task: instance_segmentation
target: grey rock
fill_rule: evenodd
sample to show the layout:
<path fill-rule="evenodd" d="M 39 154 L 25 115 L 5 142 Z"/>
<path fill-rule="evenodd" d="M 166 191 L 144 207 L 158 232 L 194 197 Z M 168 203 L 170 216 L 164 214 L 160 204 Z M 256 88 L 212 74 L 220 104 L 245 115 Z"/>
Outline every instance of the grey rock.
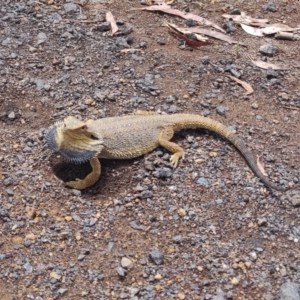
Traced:
<path fill-rule="evenodd" d="M 175 105 L 171 105 L 168 110 L 168 113 L 176 113 L 177 111 L 177 106 Z"/>
<path fill-rule="evenodd" d="M 97 92 L 95 93 L 95 97 L 96 99 L 94 100 L 99 101 L 104 101 L 107 95 L 105 93 L 101 92 Z"/>
<path fill-rule="evenodd" d="M 223 29 L 227 32 L 225 33 L 231 33 L 237 30 L 236 29 L 236 28 L 233 22 L 234 21 L 229 21 L 227 22 L 223 25 Z"/>
<path fill-rule="evenodd" d="M 37 90 L 41 90 L 43 89 L 46 82 L 44 80 L 40 79 L 35 79 L 34 82 L 36 84 L 36 88 Z"/>
<path fill-rule="evenodd" d="M 142 61 L 146 59 L 133 53 L 132 55 L 131 53 L 131 58 L 136 61 Z"/>
<path fill-rule="evenodd" d="M 132 228 L 137 230 L 141 230 L 143 231 L 147 229 L 147 227 L 139 222 L 137 221 L 131 221 L 129 224 Z"/>
<path fill-rule="evenodd" d="M 37 46 L 43 43 L 47 40 L 47 35 L 45 33 L 41 32 L 40 32 L 37 37 L 38 39 L 37 44 L 36 42 L 36 46 Z"/>
<path fill-rule="evenodd" d="M 171 177 L 173 173 L 171 168 L 164 167 L 159 169 L 154 172 L 153 173 L 154 176 L 160 178 L 167 178 Z"/>
<path fill-rule="evenodd" d="M 125 257 L 124 256 L 121 260 L 121 266 L 125 269 L 131 269 L 133 267 L 133 263 L 132 260 L 129 259 Z"/>
<path fill-rule="evenodd" d="M 32 148 L 28 146 L 26 146 L 22 149 L 23 153 L 31 153 L 32 152 Z"/>
<path fill-rule="evenodd" d="M 204 65 L 208 65 L 210 63 L 210 59 L 209 56 L 205 56 L 201 58 L 202 64 Z"/>
<path fill-rule="evenodd" d="M 209 183 L 207 179 L 204 177 L 200 177 L 197 181 L 197 183 L 207 188 L 208 186 L 209 188 Z"/>
<path fill-rule="evenodd" d="M 26 274 L 32 273 L 33 269 L 32 264 L 31 266 L 30 262 L 27 261 L 24 266 L 25 270 L 26 270 Z"/>
<path fill-rule="evenodd" d="M 267 224 L 267 219 L 264 217 L 260 218 L 258 218 L 257 221 L 258 225 L 261 226 L 266 226 Z"/>
<path fill-rule="evenodd" d="M 277 78 L 279 75 L 277 71 L 271 68 L 268 68 L 266 72 L 267 79 Z"/>
<path fill-rule="evenodd" d="M 169 95 L 166 100 L 167 103 L 173 103 L 177 100 L 176 99 L 174 96 L 170 95 Z"/>
<path fill-rule="evenodd" d="M 103 32 L 110 31 L 111 29 L 111 23 L 106 21 L 107 22 L 104 22 L 100 24 L 93 28 L 95 29 L 92 30 Z"/>
<path fill-rule="evenodd" d="M 87 256 L 84 254 L 80 254 L 77 259 L 79 260 L 77 261 L 81 261 L 85 259 L 84 258 Z"/>
<path fill-rule="evenodd" d="M 149 190 L 146 190 L 144 191 L 139 194 L 140 198 L 146 200 L 146 199 L 154 197 L 153 196 L 153 192 Z"/>
<path fill-rule="evenodd" d="M 270 85 L 272 86 L 277 85 L 281 85 L 281 80 L 276 78 L 272 78 L 269 82 Z"/>
<path fill-rule="evenodd" d="M 10 177 L 8 177 L 3 180 L 3 184 L 4 186 L 8 186 L 12 184 L 13 182 L 12 178 Z"/>
<path fill-rule="evenodd" d="M 122 37 L 117 37 L 115 41 L 117 47 L 122 48 L 120 49 L 130 48 L 129 44 L 128 43 L 126 38 Z"/>
<path fill-rule="evenodd" d="M 13 196 L 14 194 L 13 190 L 9 189 L 6 190 L 6 191 L 9 196 Z"/>
<path fill-rule="evenodd" d="M 107 97 L 108 100 L 114 102 L 112 101 L 116 101 L 116 95 L 111 93 L 112 94 L 108 94 Z"/>
<path fill-rule="evenodd" d="M 163 39 L 158 39 L 157 42 L 159 45 L 166 45 L 166 41 Z"/>
<path fill-rule="evenodd" d="M 23 243 L 23 245 L 27 248 L 28 248 L 34 243 L 30 240 L 25 240 Z"/>
<path fill-rule="evenodd" d="M 256 261 L 257 257 L 257 256 L 256 252 L 253 251 L 249 253 L 249 256 L 252 261 Z"/>
<path fill-rule="evenodd" d="M 222 201 L 224 200 L 219 198 L 214 201 L 218 204 L 223 204 L 224 201 Z"/>
<path fill-rule="evenodd" d="M 14 120 L 15 118 L 15 113 L 14 112 L 10 112 L 8 115 L 8 117 L 9 119 Z"/>
<path fill-rule="evenodd" d="M 199 24 L 197 22 L 192 19 L 187 19 L 185 22 L 186 26 L 191 27 L 196 26 Z"/>
<path fill-rule="evenodd" d="M 81 196 L 81 191 L 76 189 L 72 189 L 72 194 L 75 196 Z"/>
<path fill-rule="evenodd" d="M 299 207 L 300 205 L 300 194 L 298 193 L 294 195 L 293 195 L 289 197 L 288 197 L 294 207 Z"/>
<path fill-rule="evenodd" d="M 217 113 L 221 115 L 225 115 L 226 111 L 228 111 L 228 107 L 222 106 L 218 106 L 216 109 Z"/>
<path fill-rule="evenodd" d="M 92 282 L 96 279 L 100 279 L 99 280 L 103 279 L 104 276 L 103 276 L 99 270 L 93 270 L 89 269 L 88 271 L 89 277 L 89 281 Z"/>
<path fill-rule="evenodd" d="M 275 12 L 277 11 L 277 8 L 274 2 L 274 0 L 269 0 L 267 4 L 268 5 L 266 5 L 262 8 L 266 11 Z"/>
<path fill-rule="evenodd" d="M 53 23 L 57 23 L 61 22 L 62 18 L 60 14 L 56 12 L 55 12 L 51 14 L 51 18 L 53 22 Z"/>
<path fill-rule="evenodd" d="M 129 292 L 131 297 L 133 297 L 139 293 L 140 289 L 135 287 L 128 287 L 127 289 Z M 129 299 L 132 300 L 132 299 L 133 298 Z M 137 296 L 136 298 L 138 299 Z"/>
<path fill-rule="evenodd" d="M 132 106 L 135 107 L 136 107 L 141 104 L 147 103 L 147 102 L 146 98 L 142 97 L 132 97 L 130 100 Z"/>
<path fill-rule="evenodd" d="M 11 39 L 9 38 L 5 38 L 7 39 L 3 40 L 1 44 L 3 45 L 1 46 L 7 46 L 11 43 Z"/>
<path fill-rule="evenodd" d="M 154 250 L 150 252 L 149 256 L 150 260 L 156 264 L 156 265 L 160 265 L 163 264 L 164 260 L 164 256 L 158 249 L 154 249 Z"/>
<path fill-rule="evenodd" d="M 72 13 L 77 11 L 77 5 L 72 2 L 68 2 L 70 3 L 65 3 L 64 6 L 64 10 L 68 13 Z"/>
<path fill-rule="evenodd" d="M 237 69 L 231 68 L 230 71 L 231 74 L 236 77 L 239 78 L 241 77 L 241 73 L 236 70 Z"/>
<path fill-rule="evenodd" d="M 279 50 L 277 46 L 270 44 L 266 44 L 264 45 L 259 48 L 259 52 L 263 54 L 263 55 L 270 56 L 270 57 L 275 55 L 275 54 L 279 53 Z"/>
<path fill-rule="evenodd" d="M 5 254 L 1 254 L 0 252 L 0 261 L 3 261 L 5 258 L 6 257 Z"/>
<path fill-rule="evenodd" d="M 9 218 L 10 217 L 8 211 L 6 209 L 2 208 L 0 208 L 0 218 L 5 219 L 5 218 Z"/>
<path fill-rule="evenodd" d="M 119 265 L 116 269 L 117 272 L 120 277 L 124 277 L 126 274 L 126 270 L 120 266 Z"/>
<path fill-rule="evenodd" d="M 63 288 L 59 288 L 61 289 L 58 289 L 58 293 L 61 295 L 63 295 L 67 293 L 68 289 Z"/>
<path fill-rule="evenodd" d="M 280 300 L 300 300 L 299 289 L 299 285 L 292 282 L 288 281 L 284 283 L 283 283 L 280 288 Z"/>
<path fill-rule="evenodd" d="M 69 75 L 71 74 L 65 74 L 59 78 L 55 81 L 57 84 L 67 80 L 68 78 L 69 80 L 71 76 Z"/>
<path fill-rule="evenodd" d="M 174 236 L 172 239 L 174 243 L 179 244 L 183 242 L 183 237 L 180 235 L 176 235 L 178 236 Z"/>

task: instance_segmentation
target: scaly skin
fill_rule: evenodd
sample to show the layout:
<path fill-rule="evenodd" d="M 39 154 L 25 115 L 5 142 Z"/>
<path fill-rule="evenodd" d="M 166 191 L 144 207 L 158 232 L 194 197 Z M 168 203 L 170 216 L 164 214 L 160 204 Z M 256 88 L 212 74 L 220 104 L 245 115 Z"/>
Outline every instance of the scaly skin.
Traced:
<path fill-rule="evenodd" d="M 219 134 L 229 140 L 242 154 L 252 170 L 262 181 L 266 186 L 279 191 L 285 191 L 289 189 L 281 187 L 270 181 L 259 169 L 253 156 L 248 149 L 243 141 L 230 131 L 226 126 L 215 120 L 197 115 L 189 114 L 160 115 L 155 113 L 138 111 L 135 115 L 131 115 L 122 117 L 113 117 L 83 122 L 73 117 L 67 117 L 63 123 L 58 123 L 51 129 L 46 137 L 49 147 L 58 152 L 63 156 L 70 161 L 77 162 L 90 161 L 93 171 L 85 178 L 65 183 L 70 187 L 78 189 L 84 189 L 94 184 L 99 178 L 101 174 L 101 168 L 99 160 L 95 157 L 110 159 L 130 159 L 147 153 L 155 149 L 156 147 L 161 146 L 173 153 L 170 160 L 173 166 L 177 167 L 179 160 L 184 157 L 184 152 L 182 148 L 176 144 L 170 141 L 176 131 L 188 128 L 202 128 L 210 130 Z"/>

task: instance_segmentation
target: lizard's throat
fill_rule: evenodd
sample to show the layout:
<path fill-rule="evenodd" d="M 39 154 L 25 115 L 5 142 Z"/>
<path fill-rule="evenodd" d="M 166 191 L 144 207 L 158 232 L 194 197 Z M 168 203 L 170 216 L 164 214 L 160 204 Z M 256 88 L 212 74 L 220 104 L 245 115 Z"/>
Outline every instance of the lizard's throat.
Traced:
<path fill-rule="evenodd" d="M 46 140 L 48 145 L 50 149 L 61 154 L 67 161 L 78 163 L 82 163 L 88 161 L 92 158 L 97 156 L 101 152 L 103 148 L 102 139 L 95 139 L 88 137 L 83 134 L 74 133 L 64 129 L 64 122 L 59 122 L 50 128 L 46 136 Z"/>

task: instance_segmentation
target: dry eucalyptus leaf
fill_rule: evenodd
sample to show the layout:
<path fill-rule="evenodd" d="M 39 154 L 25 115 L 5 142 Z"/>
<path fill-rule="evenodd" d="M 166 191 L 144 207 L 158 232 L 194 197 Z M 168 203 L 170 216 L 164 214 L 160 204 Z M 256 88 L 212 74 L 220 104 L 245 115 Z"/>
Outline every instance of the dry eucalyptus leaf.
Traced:
<path fill-rule="evenodd" d="M 261 158 L 259 157 L 261 156 L 257 155 L 257 161 L 256 161 L 258 169 L 259 169 L 264 176 L 268 177 L 268 174 L 266 173 L 264 168 L 259 159 Z"/>
<path fill-rule="evenodd" d="M 248 33 L 249 34 L 256 36 L 260 36 L 260 37 L 264 36 L 264 34 L 262 30 L 262 28 L 257 28 L 243 24 L 240 24 L 244 31 Z"/>
<path fill-rule="evenodd" d="M 275 64 L 270 63 L 262 61 L 255 61 L 251 60 L 252 63 L 258 67 L 263 69 L 267 69 L 272 68 L 274 70 L 286 70 L 290 68 L 286 66 L 279 66 Z"/>
<path fill-rule="evenodd" d="M 185 13 L 177 9 L 174 9 L 170 7 L 170 6 L 166 4 L 161 4 L 163 5 L 155 5 L 143 8 L 137 9 L 133 9 L 136 10 L 157 11 L 180 17 L 184 19 L 191 19 L 195 21 L 200 23 L 201 25 L 210 26 L 211 26 L 223 32 L 225 32 L 220 26 L 206 19 L 194 14 L 190 13 Z"/>
<path fill-rule="evenodd" d="M 250 25 L 258 27 L 265 27 L 266 25 L 269 21 L 268 19 L 259 19 L 253 18 L 242 13 L 241 15 L 235 15 L 223 14 L 223 17 L 228 19 L 232 19 L 235 23 L 245 24 L 246 25 Z"/>
<path fill-rule="evenodd" d="M 231 37 L 225 34 L 211 30 L 210 30 L 203 28 L 198 28 L 192 27 L 194 28 L 189 28 L 189 31 L 196 33 L 199 33 L 216 38 L 217 39 L 222 40 L 231 44 L 236 43 L 234 44 L 246 45 L 244 44 L 232 39 Z M 178 28 L 182 30 L 184 28 Z"/>
<path fill-rule="evenodd" d="M 243 87 L 246 91 L 246 95 L 249 95 L 253 93 L 253 90 L 251 86 L 247 83 L 233 76 L 229 75 L 226 75 L 230 78 L 238 83 L 243 86 Z"/>
<path fill-rule="evenodd" d="M 292 28 L 285 24 L 280 23 L 276 23 L 274 24 L 266 25 L 266 27 L 261 29 L 264 34 L 268 35 L 283 31 L 286 32 L 292 31 L 299 30 L 300 28 Z"/>
<path fill-rule="evenodd" d="M 113 36 L 118 30 L 118 27 L 114 18 L 111 12 L 107 12 L 106 15 L 106 21 L 110 22 L 111 26 L 111 32 Z"/>

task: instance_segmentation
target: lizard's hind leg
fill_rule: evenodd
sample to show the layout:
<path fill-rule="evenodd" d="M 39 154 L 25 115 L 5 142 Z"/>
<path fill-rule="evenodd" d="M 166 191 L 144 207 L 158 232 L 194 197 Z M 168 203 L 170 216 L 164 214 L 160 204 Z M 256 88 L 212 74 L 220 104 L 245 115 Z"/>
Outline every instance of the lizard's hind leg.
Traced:
<path fill-rule="evenodd" d="M 66 183 L 66 185 L 72 188 L 80 190 L 84 189 L 91 186 L 97 182 L 101 174 L 101 165 L 99 159 L 96 157 L 95 157 L 91 159 L 90 162 L 92 168 L 92 172 L 87 175 L 84 179 L 77 179 L 74 181 L 70 181 Z"/>
<path fill-rule="evenodd" d="M 183 160 L 184 156 L 184 152 L 182 148 L 178 145 L 176 143 L 170 142 L 170 141 L 174 134 L 174 131 L 172 127 L 165 127 L 161 132 L 159 136 L 159 140 L 158 141 L 160 145 L 168 150 L 173 153 L 173 154 L 170 159 L 171 162 L 174 168 L 176 168 L 178 164 L 179 159 L 182 158 Z"/>

